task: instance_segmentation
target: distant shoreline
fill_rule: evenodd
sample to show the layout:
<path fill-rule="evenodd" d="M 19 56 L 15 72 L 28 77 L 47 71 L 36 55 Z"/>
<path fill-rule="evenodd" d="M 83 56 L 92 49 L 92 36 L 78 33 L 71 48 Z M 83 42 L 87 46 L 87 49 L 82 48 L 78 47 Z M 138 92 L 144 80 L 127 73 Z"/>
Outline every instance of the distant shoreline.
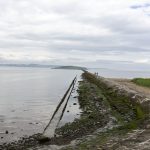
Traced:
<path fill-rule="evenodd" d="M 74 70 L 89 70 L 85 67 L 75 66 L 58 66 L 60 67 L 55 67 L 51 69 L 61 69 Z"/>
<path fill-rule="evenodd" d="M 86 67 L 78 66 L 70 66 L 56 65 L 48 65 L 34 64 L 0 64 L 0 67 L 27 67 L 32 68 L 30 67 L 37 68 L 44 68 L 57 69 L 61 69 L 76 70 L 87 70 L 87 68 Z"/>

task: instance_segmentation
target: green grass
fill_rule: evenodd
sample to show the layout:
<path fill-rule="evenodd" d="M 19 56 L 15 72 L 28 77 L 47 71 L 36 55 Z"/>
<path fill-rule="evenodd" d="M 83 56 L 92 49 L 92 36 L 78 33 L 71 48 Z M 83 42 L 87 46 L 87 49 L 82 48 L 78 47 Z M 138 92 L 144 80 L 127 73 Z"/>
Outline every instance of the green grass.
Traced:
<path fill-rule="evenodd" d="M 135 78 L 131 81 L 135 83 L 136 83 L 136 84 L 141 86 L 148 87 L 150 88 L 150 78 Z"/>
<path fill-rule="evenodd" d="M 89 82 L 93 83 L 98 86 L 100 90 L 101 89 L 102 94 L 104 95 L 106 99 L 109 104 L 112 111 L 112 113 L 118 120 L 121 124 L 124 124 L 124 122 L 129 122 L 127 123 L 134 121 L 143 119 L 145 116 L 145 112 L 140 104 L 136 104 L 138 103 L 132 101 L 130 97 L 122 94 L 117 93 L 113 88 L 108 88 L 106 84 L 105 84 L 100 80 L 94 77 L 92 74 L 88 73 L 84 73 L 83 75 Z"/>

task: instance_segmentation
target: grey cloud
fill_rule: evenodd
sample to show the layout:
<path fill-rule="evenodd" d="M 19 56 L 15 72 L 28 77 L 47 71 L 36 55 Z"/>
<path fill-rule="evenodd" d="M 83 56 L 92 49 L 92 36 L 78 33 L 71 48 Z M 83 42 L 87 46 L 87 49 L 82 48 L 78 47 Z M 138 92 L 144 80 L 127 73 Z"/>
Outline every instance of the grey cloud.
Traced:
<path fill-rule="evenodd" d="M 45 63 L 60 63 L 65 64 L 69 63 L 78 64 L 84 64 L 96 66 L 101 63 L 106 63 L 110 58 L 110 62 L 115 60 L 121 64 L 125 64 L 132 59 L 137 61 L 145 60 L 149 63 L 150 53 L 150 22 L 149 17 L 145 15 L 145 13 L 140 11 L 140 9 L 134 9 L 132 8 L 149 7 L 149 3 L 143 2 L 143 4 L 137 5 L 129 0 L 125 1 L 122 0 L 122 4 L 115 1 L 116 0 L 111 0 L 100 2 L 96 0 L 82 0 L 84 1 L 75 0 L 71 1 L 67 0 L 57 1 L 37 0 L 9 0 L 7 1 L 0 1 L 0 54 L 6 52 L 2 57 L 2 61 L 9 61 L 13 62 L 9 53 L 19 54 L 20 59 L 16 60 L 16 62 L 25 62 L 25 60 L 19 60 L 25 58 L 29 61 L 35 61 Z M 91 55 L 98 56 L 97 60 L 94 61 Z M 36 61 L 37 55 L 44 58 Z M 126 58 L 126 62 L 122 56 L 123 54 Z M 117 66 L 117 62 L 112 64 Z M 101 62 L 99 61 L 102 59 L 106 59 Z M 89 60 L 87 62 L 86 56 Z M 31 52 L 31 58 L 29 56 Z M 132 58 L 130 57 L 132 52 Z"/>
<path fill-rule="evenodd" d="M 72 50 L 91 51 L 113 51 L 117 50 L 124 51 L 149 51 L 149 49 L 140 47 L 141 45 L 139 44 L 143 43 L 141 44 L 145 46 L 149 46 L 149 40 L 150 40 L 148 35 L 142 36 L 132 35 L 121 36 L 121 35 L 118 37 L 114 35 L 114 36 L 93 36 L 73 35 L 63 35 L 55 34 L 57 35 L 49 34 L 26 34 L 22 35 L 13 35 L 18 41 L 18 45 L 16 42 L 16 46 L 27 46 L 29 42 L 30 47 L 35 46 L 36 43 L 39 48 L 43 47 L 48 49 L 52 48 L 52 49 L 57 51 L 62 50 Z M 128 45 L 124 44 L 122 45 L 118 45 L 121 43 L 126 43 L 127 40 L 128 44 Z M 143 40 L 143 37 L 145 37 L 145 40 Z M 129 44 L 130 42 L 135 44 Z M 12 47 L 12 43 L 7 45 L 11 45 Z M 138 47 L 135 46 L 139 45 Z M 23 45 L 20 44 L 22 43 Z"/>
<path fill-rule="evenodd" d="M 132 5 L 131 8 L 133 9 L 146 8 L 150 7 L 150 3 L 146 3 L 142 5 Z"/>

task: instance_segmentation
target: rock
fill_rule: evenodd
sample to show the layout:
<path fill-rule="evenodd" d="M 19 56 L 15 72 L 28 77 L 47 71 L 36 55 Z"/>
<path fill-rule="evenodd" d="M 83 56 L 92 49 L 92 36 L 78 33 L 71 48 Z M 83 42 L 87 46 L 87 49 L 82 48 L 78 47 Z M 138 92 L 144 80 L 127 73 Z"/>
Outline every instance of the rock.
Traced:
<path fill-rule="evenodd" d="M 91 115 L 89 115 L 89 119 L 93 119 L 94 117 Z"/>
<path fill-rule="evenodd" d="M 78 96 L 74 96 L 73 98 L 78 98 Z"/>
<path fill-rule="evenodd" d="M 49 138 L 44 136 L 40 136 L 38 139 L 39 142 L 41 143 L 45 143 L 51 140 Z"/>
<path fill-rule="evenodd" d="M 148 124 L 147 126 L 146 124 L 146 129 L 150 129 L 150 124 Z"/>
<path fill-rule="evenodd" d="M 8 134 L 9 133 L 7 129 L 5 132 L 5 134 Z"/>

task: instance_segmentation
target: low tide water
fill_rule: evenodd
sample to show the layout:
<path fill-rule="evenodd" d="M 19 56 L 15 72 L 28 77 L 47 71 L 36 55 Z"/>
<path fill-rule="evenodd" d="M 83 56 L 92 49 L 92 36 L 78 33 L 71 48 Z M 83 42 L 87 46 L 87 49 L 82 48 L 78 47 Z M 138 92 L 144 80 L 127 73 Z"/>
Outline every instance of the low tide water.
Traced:
<path fill-rule="evenodd" d="M 82 71 L 72 70 L 58 70 L 47 68 L 29 68 L 1 67 L 0 70 L 0 143 L 6 142 L 10 142 L 14 140 L 18 140 L 21 137 L 25 137 L 37 133 L 43 132 L 58 104 L 75 76 L 78 75 L 79 78 Z M 8 134 L 5 132 L 8 131 Z"/>

